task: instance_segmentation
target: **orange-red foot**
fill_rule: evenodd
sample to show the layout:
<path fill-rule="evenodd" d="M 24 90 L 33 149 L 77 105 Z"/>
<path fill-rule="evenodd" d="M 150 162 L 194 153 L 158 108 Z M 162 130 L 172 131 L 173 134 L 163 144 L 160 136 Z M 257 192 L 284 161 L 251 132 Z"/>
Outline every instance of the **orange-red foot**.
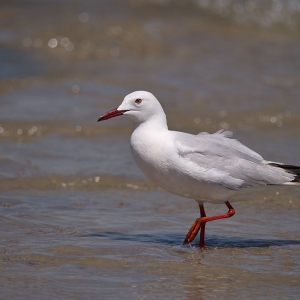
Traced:
<path fill-rule="evenodd" d="M 234 209 L 228 201 L 224 202 L 228 208 L 229 209 L 227 213 L 206 217 L 206 216 L 203 205 L 199 205 L 201 217 L 196 219 L 194 223 L 187 234 L 185 239 L 184 244 L 192 242 L 194 240 L 200 230 L 200 240 L 199 244 L 200 248 L 204 248 L 205 244 L 204 242 L 205 232 L 205 228 L 206 222 L 212 221 L 220 219 L 232 217 L 235 213 Z"/>
<path fill-rule="evenodd" d="M 187 234 L 183 244 L 191 243 L 194 240 L 198 233 L 200 229 L 202 221 L 201 222 L 201 218 L 197 218 Z"/>
<path fill-rule="evenodd" d="M 200 247 L 204 247 L 204 240 L 205 230 L 205 226 L 206 222 L 203 222 L 203 218 L 207 216 L 206 215 L 203 205 L 199 205 L 200 213 L 201 217 L 196 219 L 194 223 L 187 234 L 185 240 L 183 244 L 191 243 L 194 240 L 198 233 L 201 228 L 200 234 L 200 246 Z M 203 243 L 203 246 L 201 246 L 202 245 Z"/>

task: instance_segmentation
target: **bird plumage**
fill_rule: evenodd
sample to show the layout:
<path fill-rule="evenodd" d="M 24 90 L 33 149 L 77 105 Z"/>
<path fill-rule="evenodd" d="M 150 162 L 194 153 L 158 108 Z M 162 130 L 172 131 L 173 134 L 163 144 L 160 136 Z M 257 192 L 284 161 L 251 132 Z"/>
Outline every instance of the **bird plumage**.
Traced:
<path fill-rule="evenodd" d="M 255 189 L 269 185 L 280 185 L 291 184 L 300 185 L 300 167 L 293 166 L 264 160 L 260 155 L 233 138 L 231 132 L 221 130 L 212 134 L 204 132 L 195 135 L 169 130 L 167 125 L 166 116 L 158 100 L 151 93 L 143 91 L 137 91 L 126 96 L 119 107 L 108 112 L 101 116 L 98 121 L 106 120 L 112 117 L 123 115 L 127 116 L 134 121 L 134 128 L 130 139 L 131 151 L 136 162 L 142 171 L 151 179 L 164 189 L 174 194 L 194 199 L 199 203 L 201 217 L 196 220 L 187 234 L 185 242 L 190 243 L 200 230 L 200 248 L 204 247 L 205 224 L 210 221 L 232 217 L 235 212 L 228 200 L 242 200 L 244 195 L 248 193 L 249 189 Z M 228 213 L 207 217 L 204 210 L 203 202 L 225 203 L 229 210 Z"/>

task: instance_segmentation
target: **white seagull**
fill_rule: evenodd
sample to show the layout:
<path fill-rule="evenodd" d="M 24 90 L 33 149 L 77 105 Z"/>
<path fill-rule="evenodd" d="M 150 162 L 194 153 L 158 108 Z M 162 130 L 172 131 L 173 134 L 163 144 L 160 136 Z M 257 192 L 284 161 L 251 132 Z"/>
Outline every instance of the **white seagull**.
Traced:
<path fill-rule="evenodd" d="M 242 196 L 242 191 L 248 193 L 249 189 L 270 185 L 300 185 L 300 167 L 267 161 L 263 159 L 260 155 L 232 138 L 232 132 L 221 130 L 213 134 L 203 132 L 196 135 L 168 130 L 166 116 L 161 105 L 154 95 L 145 91 L 136 91 L 126 96 L 120 106 L 107 112 L 100 117 L 98 121 L 106 120 L 121 115 L 128 117 L 134 122 L 134 126 L 130 141 L 132 154 L 137 164 L 144 174 L 164 189 L 174 194 L 196 200 L 199 205 L 201 215 L 194 223 L 187 234 L 184 243 L 192 242 L 200 230 L 200 248 L 204 247 L 205 226 L 207 222 L 220 219 L 232 217 L 236 212 L 229 202 L 235 195 Z M 211 216 L 206 216 L 203 204 L 204 202 L 219 203 L 225 203 L 229 210 L 227 213 Z"/>

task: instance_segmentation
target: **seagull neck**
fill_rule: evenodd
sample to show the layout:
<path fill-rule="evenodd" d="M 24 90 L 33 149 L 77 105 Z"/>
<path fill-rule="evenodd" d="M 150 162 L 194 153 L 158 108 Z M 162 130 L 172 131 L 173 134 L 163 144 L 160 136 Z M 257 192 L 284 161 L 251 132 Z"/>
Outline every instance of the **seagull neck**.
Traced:
<path fill-rule="evenodd" d="M 164 130 L 164 129 L 168 130 L 166 115 L 164 114 L 165 115 L 154 116 L 145 121 L 141 123 L 135 123 L 133 130 L 137 129 L 137 128 L 141 129 L 152 128 L 150 129 Z"/>

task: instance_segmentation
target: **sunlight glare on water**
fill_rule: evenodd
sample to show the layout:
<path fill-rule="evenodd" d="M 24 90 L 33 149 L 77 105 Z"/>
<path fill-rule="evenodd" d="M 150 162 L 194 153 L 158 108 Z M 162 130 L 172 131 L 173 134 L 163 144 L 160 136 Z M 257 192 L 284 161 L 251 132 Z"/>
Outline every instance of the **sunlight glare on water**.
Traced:
<path fill-rule="evenodd" d="M 211 133 L 221 129 L 233 131 L 235 137 L 268 160 L 300 165 L 300 118 L 299 1 L 290 0 L 166 1 L 145 0 L 131 1 L 42 1 L 32 0 L 22 4 L 15 0 L 1 3 L 0 64 L 0 191 L 0 267 L 1 299 L 226 299 L 299 299 L 299 273 L 300 238 L 299 231 L 300 191 L 298 187 L 273 187 L 247 195 L 239 202 L 234 203 L 236 214 L 233 218 L 209 223 L 206 228 L 206 249 L 199 250 L 197 237 L 191 245 L 182 245 L 186 232 L 200 213 L 195 201 L 175 196 L 163 191 L 145 177 L 135 164 L 130 152 L 129 139 L 133 124 L 121 117 L 100 124 L 95 121 L 105 112 L 119 106 L 125 95 L 135 90 L 149 90 L 160 100 L 166 112 L 170 129 L 194 133 L 205 131 Z M 226 206 L 205 204 L 207 215 L 225 213 Z"/>

